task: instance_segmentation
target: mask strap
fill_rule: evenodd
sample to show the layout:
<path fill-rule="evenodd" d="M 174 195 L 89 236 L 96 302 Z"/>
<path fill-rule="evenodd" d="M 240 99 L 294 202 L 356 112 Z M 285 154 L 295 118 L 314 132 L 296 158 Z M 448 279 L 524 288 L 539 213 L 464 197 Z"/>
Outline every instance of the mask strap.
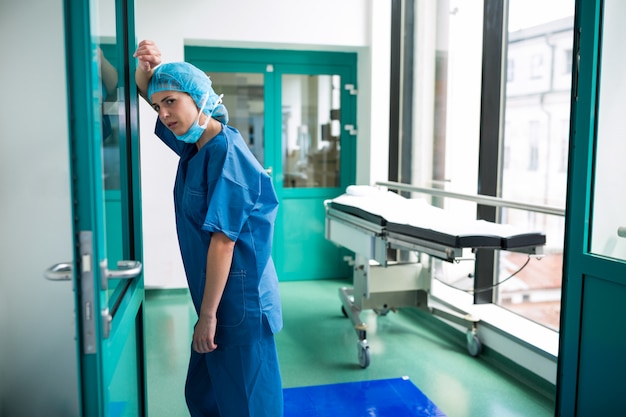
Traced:
<path fill-rule="evenodd" d="M 213 106 L 213 108 L 210 115 L 212 117 L 215 112 L 215 111 L 220 104 L 222 104 L 222 99 L 224 95 L 225 94 L 220 94 L 217 99 Z"/>
<path fill-rule="evenodd" d="M 207 92 L 202 101 L 202 104 L 198 115 L 197 122 L 198 123 L 201 116 L 205 107 L 209 97 L 209 93 Z M 204 129 L 207 127 L 209 122 L 210 116 L 208 116 L 205 122 L 201 127 Z"/>

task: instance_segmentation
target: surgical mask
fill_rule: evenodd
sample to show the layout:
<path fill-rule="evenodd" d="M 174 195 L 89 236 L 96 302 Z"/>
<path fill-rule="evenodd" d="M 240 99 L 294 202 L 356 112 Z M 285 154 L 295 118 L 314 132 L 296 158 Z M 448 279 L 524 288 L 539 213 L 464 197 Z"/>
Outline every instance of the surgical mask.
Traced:
<path fill-rule="evenodd" d="M 202 106 L 201 107 L 197 118 L 192 125 L 185 134 L 181 135 L 173 134 L 177 139 L 186 143 L 193 144 L 197 142 L 200 138 L 208 126 L 209 120 L 211 116 L 209 115 L 203 125 L 199 125 L 199 120 L 203 112 L 205 106 L 208 99 L 208 92 L 202 102 Z"/>
<path fill-rule="evenodd" d="M 214 104 L 210 114 L 207 115 L 207 119 L 203 125 L 199 125 L 199 119 L 202 114 L 207 102 L 209 97 L 209 93 L 207 93 L 204 98 L 197 118 L 189 129 L 186 133 L 182 135 L 178 135 L 174 134 L 177 139 L 186 143 L 192 144 L 197 142 L 200 138 L 208 125 L 210 119 L 215 111 L 222 102 L 223 94 L 219 95 L 215 103 Z"/>

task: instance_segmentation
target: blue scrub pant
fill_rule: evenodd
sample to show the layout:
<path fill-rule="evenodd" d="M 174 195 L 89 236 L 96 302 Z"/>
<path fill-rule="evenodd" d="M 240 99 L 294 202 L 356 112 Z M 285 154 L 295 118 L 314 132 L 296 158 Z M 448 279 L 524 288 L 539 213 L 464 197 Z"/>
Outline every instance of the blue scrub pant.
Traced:
<path fill-rule="evenodd" d="M 187 404 L 192 417 L 283 417 L 283 398 L 282 385 L 274 336 L 269 332 L 263 339 L 251 345 L 227 347 L 218 346 L 215 351 L 205 354 L 200 354 L 192 350 L 185 390 Z"/>

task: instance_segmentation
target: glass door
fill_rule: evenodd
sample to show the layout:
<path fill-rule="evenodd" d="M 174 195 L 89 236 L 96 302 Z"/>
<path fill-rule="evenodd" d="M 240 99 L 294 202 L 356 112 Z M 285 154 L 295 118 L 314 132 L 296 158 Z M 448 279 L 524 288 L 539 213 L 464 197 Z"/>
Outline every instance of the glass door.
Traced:
<path fill-rule="evenodd" d="M 134 5 L 132 0 L 66 0 L 66 35 L 72 188 L 75 249 L 73 266 L 76 292 L 77 330 L 82 416 L 139 416 L 145 413 L 145 385 L 143 329 L 143 303 L 144 297 L 142 269 L 137 128 L 137 95 L 133 77 Z"/>
<path fill-rule="evenodd" d="M 626 3 L 619 0 L 578 0 L 574 30 L 577 35 L 573 92 L 573 104 L 566 228 L 564 282 L 564 294 L 557 388 L 557 416 L 617 415 L 622 412 L 626 392 L 623 377 L 626 372 L 626 334 L 623 330 L 626 313 L 626 196 L 624 189 L 626 170 L 623 160 L 626 150 L 626 142 L 623 136 L 623 116 L 626 110 L 626 86 L 623 75 L 626 64 L 622 42 L 626 33 L 621 17 L 626 14 Z"/>
<path fill-rule="evenodd" d="M 325 214 L 324 201 L 342 194 L 355 178 L 354 158 L 349 157 L 356 148 L 356 128 L 353 113 L 356 88 L 351 74 L 340 67 L 316 65 L 312 66 L 275 65 L 280 77 L 280 136 L 280 143 L 276 187 L 281 200 L 281 209 L 277 237 L 283 251 L 275 256 L 281 268 L 281 279 L 287 280 L 335 278 L 350 275 L 343 267 L 347 266 L 343 260 L 344 251 L 326 239 L 324 234 Z"/>
<path fill-rule="evenodd" d="M 193 47 L 185 47 L 186 59 L 206 72 L 211 77 L 216 94 L 224 94 L 223 100 L 229 112 L 229 124 L 240 131 L 254 154 L 272 178 L 279 200 L 279 209 L 275 225 L 273 257 L 280 280 L 322 279 L 350 276 L 350 268 L 344 260 L 347 251 L 328 241 L 324 236 L 325 216 L 324 201 L 342 194 L 347 186 L 353 184 L 356 176 L 356 54 Z"/>

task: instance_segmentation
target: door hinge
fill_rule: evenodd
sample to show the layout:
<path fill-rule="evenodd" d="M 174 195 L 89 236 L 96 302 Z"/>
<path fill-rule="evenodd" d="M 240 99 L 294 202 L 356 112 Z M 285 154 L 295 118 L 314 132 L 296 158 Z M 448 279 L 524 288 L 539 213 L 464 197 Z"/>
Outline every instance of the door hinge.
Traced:
<path fill-rule="evenodd" d="M 358 91 L 353 84 L 346 84 L 344 87 L 344 89 L 348 91 L 351 95 L 357 95 L 358 93 Z"/>

